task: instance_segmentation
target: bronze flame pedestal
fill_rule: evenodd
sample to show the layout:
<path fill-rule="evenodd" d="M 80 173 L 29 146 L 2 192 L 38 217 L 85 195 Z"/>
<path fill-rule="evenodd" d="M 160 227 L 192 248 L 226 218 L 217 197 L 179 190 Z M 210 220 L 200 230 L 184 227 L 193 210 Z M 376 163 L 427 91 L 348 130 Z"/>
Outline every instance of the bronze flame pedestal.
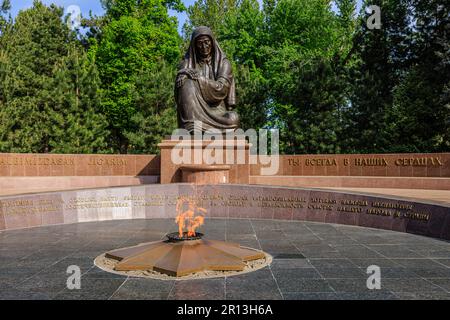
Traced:
<path fill-rule="evenodd" d="M 243 248 L 238 244 L 220 241 L 203 239 L 202 234 L 198 233 L 193 237 L 179 237 L 178 233 L 166 235 L 170 240 L 145 243 L 136 246 L 114 250 L 106 253 L 106 257 L 121 261 L 113 268 L 117 271 L 151 270 L 177 277 L 181 277 L 193 273 L 207 270 L 216 271 L 243 271 L 247 261 L 257 260 L 266 257 L 263 252 L 255 250 Z"/>

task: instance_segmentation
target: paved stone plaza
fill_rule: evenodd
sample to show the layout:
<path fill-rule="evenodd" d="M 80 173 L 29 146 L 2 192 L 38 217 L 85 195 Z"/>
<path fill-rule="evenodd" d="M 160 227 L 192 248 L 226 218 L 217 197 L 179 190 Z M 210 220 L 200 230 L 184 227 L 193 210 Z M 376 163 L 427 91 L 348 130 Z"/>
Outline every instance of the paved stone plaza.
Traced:
<path fill-rule="evenodd" d="M 174 221 L 166 219 L 128 220 L 70 224 L 0 232 L 0 299 L 258 299 L 450 299 L 450 242 L 396 232 L 341 225 L 307 222 L 236 219 L 209 219 L 201 230 L 207 238 L 238 242 L 242 245 L 264 250 L 275 257 L 272 265 L 256 272 L 224 278 L 199 280 L 169 281 L 127 277 L 105 272 L 93 265 L 94 258 L 108 250 L 161 239 L 169 232 L 177 231 Z M 80 291 L 66 289 L 67 268 L 72 265 L 80 266 L 82 274 Z M 381 290 L 369 290 L 366 285 L 367 277 L 366 268 L 371 265 L 378 265 L 381 269 Z"/>

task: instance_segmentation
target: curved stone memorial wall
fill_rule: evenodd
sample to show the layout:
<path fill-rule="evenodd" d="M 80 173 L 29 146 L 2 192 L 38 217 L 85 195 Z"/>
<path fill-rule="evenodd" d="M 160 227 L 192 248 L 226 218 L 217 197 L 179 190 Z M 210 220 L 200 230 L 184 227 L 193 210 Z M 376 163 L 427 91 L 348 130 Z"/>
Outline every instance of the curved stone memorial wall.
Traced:
<path fill-rule="evenodd" d="M 28 195 L 0 197 L 0 230 L 24 228 L 48 225 L 124 219 L 175 218 L 175 206 L 179 196 L 190 196 L 198 200 L 199 205 L 209 210 L 206 217 L 302 220 L 370 227 L 411 233 L 444 239 L 450 239 L 450 206 L 443 204 L 422 202 L 399 198 L 356 193 L 348 193 L 316 189 L 277 187 L 246 185 L 209 185 L 195 186 L 188 184 L 167 184 L 97 189 L 43 193 Z"/>

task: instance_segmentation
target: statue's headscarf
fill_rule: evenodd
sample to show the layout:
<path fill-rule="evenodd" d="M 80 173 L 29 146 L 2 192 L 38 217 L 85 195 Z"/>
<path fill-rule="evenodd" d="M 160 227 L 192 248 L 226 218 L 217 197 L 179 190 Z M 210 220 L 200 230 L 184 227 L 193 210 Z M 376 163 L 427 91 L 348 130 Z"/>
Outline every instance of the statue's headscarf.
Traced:
<path fill-rule="evenodd" d="M 230 69 L 230 74 L 226 75 L 224 74 L 222 69 L 224 65 L 225 60 L 228 60 L 225 55 L 223 51 L 220 47 L 213 34 L 210 28 L 205 26 L 200 26 L 193 31 L 191 39 L 189 48 L 184 58 L 184 68 L 195 69 L 197 63 L 198 63 L 197 59 L 195 43 L 196 39 L 201 36 L 206 36 L 210 37 L 212 44 L 212 56 L 213 72 L 216 81 L 221 76 L 225 77 L 230 83 L 230 87 L 228 95 L 226 99 L 226 104 L 229 106 L 233 106 L 236 104 L 235 99 L 235 82 Z"/>

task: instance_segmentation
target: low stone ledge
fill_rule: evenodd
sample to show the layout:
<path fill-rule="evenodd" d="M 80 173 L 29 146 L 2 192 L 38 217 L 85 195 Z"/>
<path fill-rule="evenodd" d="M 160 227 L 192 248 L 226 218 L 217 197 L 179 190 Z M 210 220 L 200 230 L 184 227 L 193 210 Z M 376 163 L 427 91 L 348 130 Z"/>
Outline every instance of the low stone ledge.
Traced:
<path fill-rule="evenodd" d="M 276 175 L 274 176 L 250 176 L 249 180 L 250 184 L 283 186 L 296 187 L 310 187 L 351 188 L 387 188 L 410 189 L 445 190 L 450 190 L 450 178 L 415 177 L 385 177 L 363 176 L 359 177 L 355 176 L 284 176 Z"/>
<path fill-rule="evenodd" d="M 189 184 L 150 185 L 43 193 L 38 194 L 0 197 L 0 229 L 16 229 L 49 225 L 109 220 L 167 218 L 176 218 L 175 206 L 179 196 L 190 196 L 197 200 L 201 206 L 207 210 L 206 217 L 256 219 L 302 220 L 377 228 L 410 233 L 450 240 L 450 205 L 439 203 L 426 202 L 398 197 L 340 191 L 249 185 L 207 185 L 193 186 Z"/>
<path fill-rule="evenodd" d="M 153 176 L 106 176 L 102 177 L 94 176 L 71 176 L 49 177 L 0 177 L 0 196 L 44 192 L 80 189 L 86 189 L 106 187 L 129 186 L 159 183 L 159 176 L 155 175 Z"/>

